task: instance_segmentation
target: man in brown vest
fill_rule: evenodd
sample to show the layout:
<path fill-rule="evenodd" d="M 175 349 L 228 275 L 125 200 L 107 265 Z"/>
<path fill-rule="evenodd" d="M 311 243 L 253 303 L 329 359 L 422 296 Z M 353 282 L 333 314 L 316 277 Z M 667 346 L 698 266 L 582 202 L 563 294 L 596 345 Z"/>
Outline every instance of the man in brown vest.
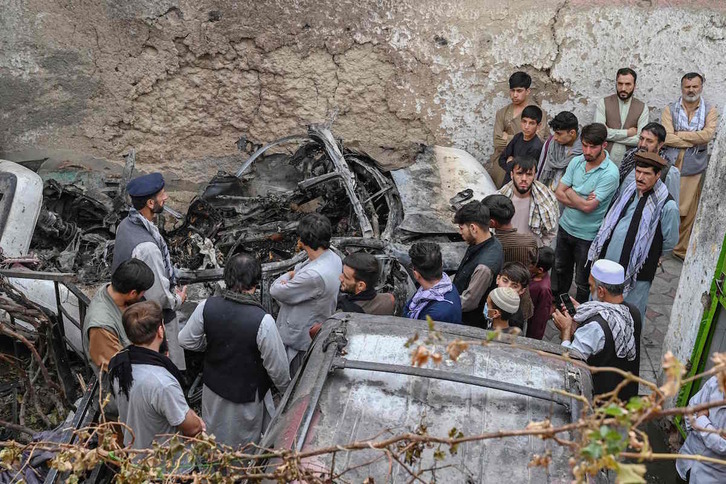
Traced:
<path fill-rule="evenodd" d="M 649 117 L 647 106 L 641 101 L 633 96 L 637 78 L 636 72 L 629 68 L 622 68 L 617 71 L 616 78 L 616 93 L 599 100 L 596 110 L 594 122 L 604 124 L 608 127 L 607 148 L 611 161 L 619 166 L 624 155 L 627 150 L 638 145 L 638 136 L 643 127 L 648 123 Z"/>

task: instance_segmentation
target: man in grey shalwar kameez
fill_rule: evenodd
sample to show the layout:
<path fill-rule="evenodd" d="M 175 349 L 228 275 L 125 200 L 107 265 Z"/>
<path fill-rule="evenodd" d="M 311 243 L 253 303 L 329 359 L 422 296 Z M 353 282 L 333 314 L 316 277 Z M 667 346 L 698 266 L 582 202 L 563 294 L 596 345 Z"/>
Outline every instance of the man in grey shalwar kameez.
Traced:
<path fill-rule="evenodd" d="M 180 333 L 179 340 L 182 347 L 194 351 L 205 351 L 203 377 L 202 414 L 209 433 L 215 435 L 217 442 L 234 447 L 259 442 L 274 410 L 270 389 L 274 386 L 283 393 L 290 382 L 287 357 L 283 343 L 273 318 L 261 305 L 254 294 L 261 275 L 261 264 L 250 255 L 238 254 L 225 265 L 224 278 L 227 289 L 219 296 L 213 296 L 199 304 Z"/>
<path fill-rule="evenodd" d="M 299 238 L 299 246 L 307 253 L 308 259 L 294 267 L 295 269 L 278 277 L 270 287 L 270 295 L 281 305 L 277 320 L 279 330 L 286 349 L 292 376 L 300 368 L 302 357 L 312 342 L 309 332 L 314 324 L 323 322 L 335 312 L 340 285 L 339 277 L 342 272 L 342 262 L 339 256 L 329 248 L 332 235 L 332 228 L 329 220 L 321 214 L 314 213 L 307 215 L 300 220 L 297 230 Z"/>

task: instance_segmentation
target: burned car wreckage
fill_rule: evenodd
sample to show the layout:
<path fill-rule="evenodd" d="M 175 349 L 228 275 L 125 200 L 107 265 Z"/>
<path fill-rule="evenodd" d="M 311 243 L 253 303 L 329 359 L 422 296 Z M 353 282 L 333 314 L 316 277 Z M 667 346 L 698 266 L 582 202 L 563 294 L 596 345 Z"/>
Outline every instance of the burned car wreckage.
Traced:
<path fill-rule="evenodd" d="M 460 150 L 437 147 L 424 148 L 409 167 L 386 174 L 374 159 L 362 152 L 344 148 L 327 127 L 311 125 L 306 135 L 285 137 L 257 149 L 234 174 L 219 172 L 191 202 L 185 217 L 167 208 L 158 223 L 168 243 L 173 260 L 181 269 L 181 281 L 190 283 L 220 280 L 225 259 L 239 252 L 253 252 L 263 263 L 262 300 L 271 311 L 275 309 L 266 291 L 273 279 L 303 259 L 304 253 L 298 252 L 296 229 L 299 220 L 307 213 L 317 212 L 329 217 L 333 227 L 333 248 L 342 255 L 359 250 L 374 253 L 381 263 L 380 289 L 395 293 L 398 312 L 415 287 L 404 267 L 408 264 L 407 248 L 416 240 L 432 240 L 442 244 L 446 270 L 454 270 L 465 248 L 452 222 L 452 206 L 493 193 L 495 189 L 486 171 L 471 156 Z M 125 188 L 134 171 L 135 156 L 133 150 L 127 157 L 123 175 L 109 167 L 67 162 L 25 161 L 23 165 L 36 171 L 43 179 L 43 204 L 33 235 L 30 254 L 4 258 L 3 265 L 20 262 L 38 270 L 75 273 L 80 283 L 93 286 L 109 279 L 115 228 L 128 211 Z M 167 231 L 164 216 L 177 219 L 175 228 Z"/>

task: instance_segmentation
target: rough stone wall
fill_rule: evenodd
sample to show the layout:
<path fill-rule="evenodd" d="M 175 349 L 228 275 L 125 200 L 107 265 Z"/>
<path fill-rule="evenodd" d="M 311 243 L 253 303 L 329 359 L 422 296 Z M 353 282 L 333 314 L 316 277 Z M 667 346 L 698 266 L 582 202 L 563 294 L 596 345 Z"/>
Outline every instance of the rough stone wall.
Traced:
<path fill-rule="evenodd" d="M 726 233 L 726 203 L 723 194 L 726 183 L 726 163 L 722 162 L 726 154 L 726 119 L 722 118 L 708 168 L 704 175 L 704 181 L 701 200 L 695 221 L 671 314 L 670 322 L 663 346 L 663 353 L 670 350 L 682 363 L 690 360 L 703 316 L 710 303 L 710 289 Z"/>
<path fill-rule="evenodd" d="M 726 100 L 725 17 L 723 2 L 714 0 L 696 2 L 647 0 L 640 1 L 472 0 L 298 0 L 294 1 L 168 0 L 3 0 L 0 21 L 0 151 L 11 152 L 31 147 L 45 149 L 67 148 L 117 160 L 130 147 L 136 147 L 141 168 L 154 168 L 188 182 L 204 181 L 219 168 L 233 169 L 240 157 L 235 155 L 235 141 L 243 135 L 259 144 L 301 130 L 307 123 L 325 121 L 336 111 L 335 134 L 378 155 L 381 148 L 395 153 L 413 142 L 436 143 L 465 149 L 483 162 L 489 158 L 494 111 L 507 103 L 507 78 L 513 70 L 524 69 L 533 75 L 535 97 L 549 113 L 573 109 L 583 125 L 591 120 L 596 98 L 612 93 L 615 69 L 630 64 L 640 73 L 637 94 L 648 103 L 655 120 L 661 107 L 678 95 L 679 76 L 693 69 L 707 74 L 706 95 L 721 107 Z"/>

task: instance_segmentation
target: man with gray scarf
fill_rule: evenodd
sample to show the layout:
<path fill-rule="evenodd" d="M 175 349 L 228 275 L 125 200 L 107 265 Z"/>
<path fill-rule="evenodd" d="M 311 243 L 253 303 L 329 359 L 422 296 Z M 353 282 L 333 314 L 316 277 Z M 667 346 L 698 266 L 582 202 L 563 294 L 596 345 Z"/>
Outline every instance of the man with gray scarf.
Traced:
<path fill-rule="evenodd" d="M 601 259 L 593 263 L 589 281 L 592 300 L 579 305 L 573 301 L 576 311 L 574 315 L 570 315 L 564 307 L 554 313 L 553 320 L 559 330 L 563 346 L 582 355 L 589 365 L 596 367 L 614 367 L 639 376 L 641 319 L 638 309 L 633 305 L 624 301 L 623 292 L 625 280 L 625 270 L 620 264 L 606 259 Z M 620 374 L 608 371 L 593 373 L 593 395 L 602 395 L 613 392 L 624 379 Z M 638 383 L 630 382 L 619 390 L 618 398 L 626 402 L 638 393 Z"/>
<path fill-rule="evenodd" d="M 572 159 L 582 154 L 582 145 L 578 133 L 578 120 L 572 112 L 562 111 L 555 116 L 549 123 L 553 133 L 546 141 L 542 149 L 537 168 L 537 180 L 545 185 L 554 192 L 567 167 Z"/>
<path fill-rule="evenodd" d="M 664 108 L 662 112 L 661 123 L 666 129 L 665 145 L 668 149 L 665 157 L 675 160 L 675 165 L 681 173 L 679 206 L 680 214 L 679 241 L 672 253 L 681 259 L 685 257 L 701 194 L 702 176 L 708 165 L 707 145 L 713 139 L 717 125 L 718 115 L 716 107 L 705 101 L 702 96 L 704 77 L 700 74 L 693 72 L 684 75 L 681 80 L 681 97 Z"/>
<path fill-rule="evenodd" d="M 140 259 L 154 272 L 154 282 L 152 287 L 145 292 L 146 301 L 156 301 L 163 310 L 164 322 L 169 351 L 169 357 L 180 370 L 186 370 L 184 354 L 178 342 L 179 329 L 176 311 L 186 300 L 186 286 L 176 290 L 177 278 L 176 270 L 171 261 L 167 245 L 153 221 L 156 215 L 162 212 L 168 196 L 164 189 L 165 181 L 160 173 L 151 173 L 131 180 L 127 186 L 127 192 L 131 198 L 133 208 L 129 212 L 128 216 L 117 227 L 111 271 L 113 273 L 120 264 L 132 258 Z"/>

